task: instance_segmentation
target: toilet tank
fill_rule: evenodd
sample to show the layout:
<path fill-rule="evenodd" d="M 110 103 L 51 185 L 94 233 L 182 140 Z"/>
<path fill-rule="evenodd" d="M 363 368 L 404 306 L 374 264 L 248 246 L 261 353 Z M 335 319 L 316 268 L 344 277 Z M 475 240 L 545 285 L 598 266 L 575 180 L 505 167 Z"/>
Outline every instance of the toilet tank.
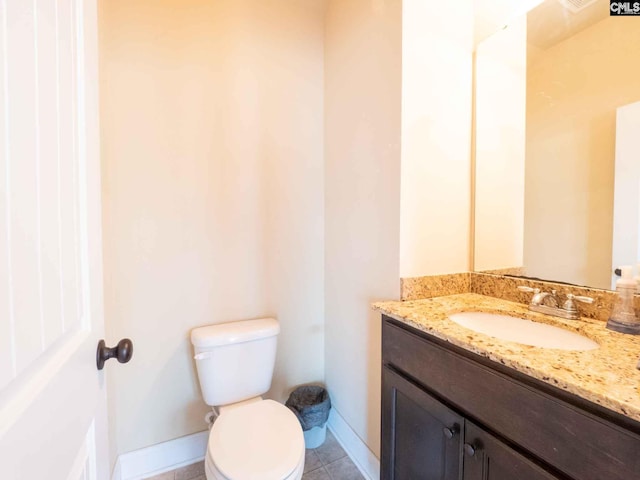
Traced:
<path fill-rule="evenodd" d="M 270 389 L 275 361 L 279 324 L 274 318 L 262 318 L 200 327 L 192 330 L 191 335 L 199 381 L 204 400 L 209 406 L 220 406 L 238 402 L 264 394 Z"/>

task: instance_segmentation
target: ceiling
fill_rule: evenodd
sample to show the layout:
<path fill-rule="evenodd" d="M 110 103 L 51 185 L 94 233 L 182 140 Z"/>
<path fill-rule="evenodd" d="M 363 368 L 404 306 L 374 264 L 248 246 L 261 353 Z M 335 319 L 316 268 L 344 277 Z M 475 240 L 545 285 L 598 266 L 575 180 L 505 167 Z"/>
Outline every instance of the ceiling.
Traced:
<path fill-rule="evenodd" d="M 597 0 L 593 2 L 586 0 L 573 0 L 573 3 L 582 3 L 587 5 L 576 13 L 561 0 L 474 0 L 474 14 L 475 18 L 474 39 L 476 45 L 507 25 L 511 21 L 521 15 L 527 13 L 527 39 L 529 44 L 537 50 L 544 50 L 572 36 L 586 28 L 609 16 L 609 0 Z"/>
<path fill-rule="evenodd" d="M 609 16 L 609 0 L 597 0 L 575 14 L 557 0 L 546 0 L 527 14 L 527 39 L 528 43 L 539 49 L 544 50 L 572 36 Z"/>
<path fill-rule="evenodd" d="M 543 1 L 541 0 L 474 0 L 474 14 L 475 18 L 474 33 L 474 45 L 476 45 L 507 25 L 510 21 L 519 16 L 524 14 Z"/>

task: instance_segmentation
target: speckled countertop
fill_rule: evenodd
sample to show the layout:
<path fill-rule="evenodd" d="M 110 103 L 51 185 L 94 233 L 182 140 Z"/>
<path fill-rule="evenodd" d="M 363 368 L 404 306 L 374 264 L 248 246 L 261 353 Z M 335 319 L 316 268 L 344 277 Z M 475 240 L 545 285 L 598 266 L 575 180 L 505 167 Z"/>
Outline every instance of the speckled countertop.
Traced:
<path fill-rule="evenodd" d="M 590 319 L 566 320 L 528 311 L 526 305 L 471 293 L 467 293 L 421 300 L 379 302 L 374 304 L 373 308 L 408 325 L 535 378 L 634 419 L 640 422 L 640 371 L 636 367 L 640 358 L 640 336 L 624 335 L 606 329 L 604 322 Z M 460 326 L 449 319 L 448 314 L 463 311 L 476 311 L 500 313 L 549 324 L 582 334 L 598 343 L 600 348 L 587 351 L 572 351 L 534 347 L 494 338 Z"/>

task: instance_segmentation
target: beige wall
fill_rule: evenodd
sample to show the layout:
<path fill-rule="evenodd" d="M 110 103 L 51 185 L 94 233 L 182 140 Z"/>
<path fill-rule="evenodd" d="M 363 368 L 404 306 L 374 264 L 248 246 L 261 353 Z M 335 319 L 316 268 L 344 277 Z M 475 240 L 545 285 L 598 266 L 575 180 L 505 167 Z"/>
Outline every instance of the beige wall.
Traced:
<path fill-rule="evenodd" d="M 335 408 L 377 456 L 379 452 L 380 402 L 380 315 L 370 310 L 370 303 L 377 299 L 399 298 L 399 219 L 401 72 L 401 1 L 329 0 L 325 31 L 325 180 L 325 292 L 325 357 L 326 379 Z"/>
<path fill-rule="evenodd" d="M 640 99 L 640 38 L 637 19 L 630 17 L 610 17 L 537 55 L 528 67 L 526 179 L 524 259 L 528 274 L 609 289 L 612 250 L 615 120 L 616 108 Z"/>
<path fill-rule="evenodd" d="M 413 277 L 469 271 L 470 219 L 470 175 L 473 15 L 472 1 L 438 2 L 437 6 L 423 0 L 403 0 L 402 7 L 402 131 L 400 245 L 400 277 Z"/>
<path fill-rule="evenodd" d="M 479 44 L 476 51 L 475 89 L 475 193 L 474 270 L 481 271 L 523 266 L 525 139 L 526 97 L 526 51 L 527 25 L 525 15 L 510 22 L 508 28 L 499 31 Z"/>
<path fill-rule="evenodd" d="M 112 444 L 122 453 L 205 429 L 203 417 L 207 409 L 200 397 L 188 334 L 194 326 L 268 315 L 277 316 L 282 326 L 272 397 L 283 400 L 292 385 L 324 379 L 323 188 L 323 2 L 311 0 L 140 0 L 105 0 L 100 3 L 101 99 L 106 326 L 110 345 L 125 336 L 134 340 L 135 354 L 130 364 L 108 366 Z"/>
<path fill-rule="evenodd" d="M 197 325 L 275 314 L 283 324 L 272 396 L 283 401 L 291 385 L 325 379 L 336 409 L 376 456 L 379 452 L 380 402 L 380 315 L 370 310 L 371 301 L 398 298 L 401 256 L 408 272 L 439 273 L 467 270 L 469 226 L 469 166 L 472 27 L 468 10 L 428 9 L 418 1 L 402 1 L 332 0 L 315 0 L 127 1 L 104 0 L 101 4 L 101 62 L 105 267 L 107 330 L 110 344 L 127 335 L 133 339 L 137 350 L 131 364 L 109 369 L 112 443 L 122 453 L 204 429 L 205 404 L 201 401 L 188 338 L 189 330 Z M 460 31 L 442 28 L 453 17 L 464 18 Z M 400 207 L 401 164 L 407 192 Z M 406 245 L 400 246 L 401 211 L 404 216 Z M 401 142 L 408 152 L 401 160 Z"/>

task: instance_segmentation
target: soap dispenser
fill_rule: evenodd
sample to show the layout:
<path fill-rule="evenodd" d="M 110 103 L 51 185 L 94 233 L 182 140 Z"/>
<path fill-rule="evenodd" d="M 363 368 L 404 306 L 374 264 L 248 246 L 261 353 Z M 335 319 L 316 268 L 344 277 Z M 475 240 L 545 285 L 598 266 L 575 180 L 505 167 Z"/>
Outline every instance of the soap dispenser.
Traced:
<path fill-rule="evenodd" d="M 622 333 L 633 334 L 640 334 L 640 319 L 637 317 L 634 306 L 634 297 L 637 287 L 637 283 L 632 275 L 632 266 L 624 266 L 620 268 L 622 272 L 621 278 L 616 282 L 616 294 L 611 314 L 606 325 L 608 329 Z"/>

